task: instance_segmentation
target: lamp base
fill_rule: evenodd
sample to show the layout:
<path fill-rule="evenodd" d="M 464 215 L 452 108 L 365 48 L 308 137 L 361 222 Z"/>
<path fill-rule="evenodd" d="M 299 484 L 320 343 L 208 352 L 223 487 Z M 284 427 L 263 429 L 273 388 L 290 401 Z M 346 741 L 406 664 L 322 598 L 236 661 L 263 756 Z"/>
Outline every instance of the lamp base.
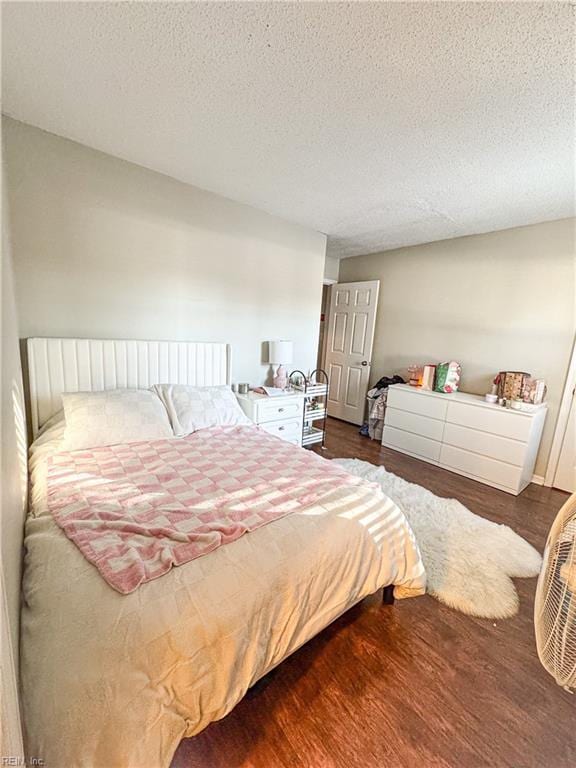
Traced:
<path fill-rule="evenodd" d="M 275 376 L 273 380 L 273 387 L 280 389 L 286 389 L 288 381 L 287 376 L 287 372 L 283 365 L 279 365 Z"/>

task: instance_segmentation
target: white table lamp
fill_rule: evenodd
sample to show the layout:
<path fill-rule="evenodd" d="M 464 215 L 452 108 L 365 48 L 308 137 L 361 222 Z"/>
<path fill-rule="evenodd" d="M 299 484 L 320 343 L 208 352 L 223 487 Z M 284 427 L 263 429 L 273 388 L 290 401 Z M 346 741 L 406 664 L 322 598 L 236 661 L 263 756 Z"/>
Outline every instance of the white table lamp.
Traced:
<path fill-rule="evenodd" d="M 288 383 L 287 372 L 284 366 L 286 364 L 292 364 L 293 360 L 293 341 L 281 340 L 279 341 L 269 341 L 269 363 L 279 366 L 273 381 L 274 387 L 285 389 Z"/>

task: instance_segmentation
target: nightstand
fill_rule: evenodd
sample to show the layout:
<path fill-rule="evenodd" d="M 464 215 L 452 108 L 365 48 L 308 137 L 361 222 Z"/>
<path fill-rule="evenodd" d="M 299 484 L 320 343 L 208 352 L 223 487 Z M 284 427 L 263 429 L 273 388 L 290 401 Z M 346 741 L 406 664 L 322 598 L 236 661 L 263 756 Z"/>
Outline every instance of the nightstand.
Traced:
<path fill-rule="evenodd" d="M 266 431 L 290 443 L 301 446 L 304 403 L 304 394 L 291 392 L 285 395 L 271 396 L 252 393 L 246 394 L 237 394 L 237 399 L 245 414 L 257 425 Z"/>

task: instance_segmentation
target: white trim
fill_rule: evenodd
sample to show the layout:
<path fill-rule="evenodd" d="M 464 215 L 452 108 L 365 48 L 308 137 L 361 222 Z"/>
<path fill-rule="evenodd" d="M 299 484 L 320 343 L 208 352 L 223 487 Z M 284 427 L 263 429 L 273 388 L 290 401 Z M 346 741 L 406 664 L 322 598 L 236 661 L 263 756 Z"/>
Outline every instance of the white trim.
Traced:
<path fill-rule="evenodd" d="M 531 482 L 538 485 L 542 486 L 545 485 L 545 480 L 544 476 L 534 474 L 532 477 Z"/>
<path fill-rule="evenodd" d="M 338 280 L 329 278 L 324 278 L 323 281 L 323 285 L 327 285 L 328 286 L 333 285 L 338 283 Z"/>
<path fill-rule="evenodd" d="M 232 374 L 231 376 L 232 368 L 232 356 L 231 345 L 227 344 L 226 347 L 226 383 L 229 387 L 232 382 Z"/>
<path fill-rule="evenodd" d="M 568 420 L 572 402 L 573 391 L 576 386 L 576 341 L 573 346 L 570 362 L 565 382 L 563 394 L 557 419 L 544 482 L 544 486 L 552 487 L 557 468 L 564 437 L 568 424 Z"/>

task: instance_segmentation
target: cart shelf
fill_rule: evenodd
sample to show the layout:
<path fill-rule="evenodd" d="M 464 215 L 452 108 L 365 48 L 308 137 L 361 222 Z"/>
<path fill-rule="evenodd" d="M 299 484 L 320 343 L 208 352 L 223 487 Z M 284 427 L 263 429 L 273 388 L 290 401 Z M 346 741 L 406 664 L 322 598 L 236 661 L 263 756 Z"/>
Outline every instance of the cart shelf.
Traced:
<path fill-rule="evenodd" d="M 289 380 L 294 390 L 303 393 L 305 401 L 302 428 L 302 445 L 307 446 L 320 443 L 323 449 L 325 448 L 325 439 L 327 412 L 327 400 L 329 381 L 327 373 L 321 369 L 316 369 L 307 378 L 301 370 L 294 370 L 289 376 Z M 312 400 L 316 400 L 320 407 L 310 408 L 307 404 Z M 293 378 L 298 374 L 299 382 L 293 382 Z M 317 381 L 320 376 L 325 381 Z"/>

